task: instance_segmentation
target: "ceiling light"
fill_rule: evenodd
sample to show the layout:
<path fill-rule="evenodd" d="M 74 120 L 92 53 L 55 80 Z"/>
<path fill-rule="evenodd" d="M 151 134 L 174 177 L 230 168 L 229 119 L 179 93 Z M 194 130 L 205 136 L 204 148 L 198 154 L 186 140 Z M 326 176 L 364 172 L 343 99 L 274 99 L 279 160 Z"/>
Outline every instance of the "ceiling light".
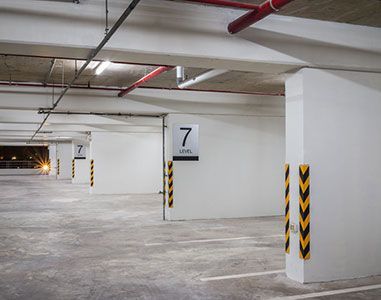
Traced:
<path fill-rule="evenodd" d="M 101 62 L 96 69 L 95 73 L 96 75 L 100 75 L 111 63 L 110 61 L 103 61 L 105 62 Z"/>

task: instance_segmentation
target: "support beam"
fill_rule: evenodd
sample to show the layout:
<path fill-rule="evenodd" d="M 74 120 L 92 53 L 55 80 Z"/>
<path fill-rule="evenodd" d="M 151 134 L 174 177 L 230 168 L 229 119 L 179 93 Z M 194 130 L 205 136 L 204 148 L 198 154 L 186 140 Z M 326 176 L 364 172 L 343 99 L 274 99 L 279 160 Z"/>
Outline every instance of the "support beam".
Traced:
<path fill-rule="evenodd" d="M 118 30 L 118 38 L 111 39 L 102 52 L 98 54 L 97 59 L 110 61 L 144 63 L 213 69 L 227 69 L 231 70 L 268 73 L 280 73 L 297 69 L 301 67 L 316 67 L 338 69 L 369 71 L 381 71 L 381 31 L 376 28 L 276 15 L 271 15 L 236 36 L 230 36 L 226 29 L 228 20 L 234 20 L 242 15 L 241 11 L 189 4 L 181 2 L 146 0 L 141 3 L 128 20 L 128 26 L 124 26 Z M 103 36 L 104 20 L 104 1 L 86 1 L 81 4 L 81 10 L 76 6 L 58 2 L 53 5 L 48 1 L 20 0 L 1 0 L 0 5 L 0 28 L 12 28 L 12 31 L 0 29 L 0 48 L 2 53 L 85 59 L 89 50 L 95 48 L 99 41 Z M 116 1 L 110 1 L 110 22 L 116 20 L 119 7 Z M 81 28 L 81 35 L 71 34 Z"/>
<path fill-rule="evenodd" d="M 224 93 L 197 92 L 186 90 L 163 90 L 159 93 L 154 89 L 141 88 L 125 97 L 122 101 L 115 99 L 115 91 L 72 90 L 66 95 L 65 99 L 49 118 L 49 124 L 45 124 L 43 130 L 36 136 L 36 140 L 51 141 L 57 141 L 66 136 L 71 140 L 75 138 L 86 139 L 86 132 L 103 132 L 107 131 L 136 133 L 144 131 L 154 133 L 161 131 L 161 118 L 154 118 L 150 116 L 158 116 L 169 113 L 207 114 L 216 115 L 265 115 L 271 117 L 284 117 L 284 98 L 280 96 L 246 95 L 244 94 Z M 37 112 L 42 108 L 50 107 L 51 99 L 50 89 L 41 87 L 17 87 L 1 86 L 0 91 L 0 128 L 4 131 L 13 131 L 4 134 L 8 135 L 0 138 L 2 142 L 10 140 L 9 135 L 14 135 L 19 140 L 26 142 L 42 121 L 43 116 Z M 149 118 L 136 118 L 132 115 L 149 116 Z"/>
<path fill-rule="evenodd" d="M 66 111 L 85 112 L 89 112 L 90 107 L 92 112 L 111 113 L 157 114 L 157 115 L 169 113 L 184 113 L 249 114 L 254 114 L 266 111 L 270 114 L 283 115 L 285 110 L 277 104 L 285 100 L 282 95 L 257 95 L 226 93 L 216 93 L 192 91 L 188 90 L 163 90 L 159 93 L 154 89 L 139 88 L 132 94 L 130 94 L 121 101 L 115 100 L 115 93 L 111 91 L 73 90 L 69 92 L 57 111 L 66 112 Z M 20 123 L 28 121 L 24 116 L 25 110 L 30 112 L 27 118 L 33 115 L 33 120 L 40 119 L 41 115 L 36 114 L 41 108 L 48 107 L 51 102 L 51 95 L 48 89 L 41 87 L 21 87 L 17 88 L 4 86 L 0 88 L 0 111 L 5 110 L 20 111 L 19 119 L 15 119 Z M 78 116 L 72 115 L 65 118 L 73 120 L 77 117 L 83 121 L 85 116 Z M 7 111 L 1 117 L 8 119 L 11 117 Z M 100 116 L 86 116 L 87 120 L 98 118 L 99 120 Z M 59 118 L 64 120 L 65 116 L 53 115 L 53 119 Z"/>
<path fill-rule="evenodd" d="M 276 93 L 254 92 L 247 92 L 226 90 L 196 89 L 188 89 L 186 90 L 198 92 L 221 93 L 241 94 L 246 95 L 280 96 L 284 96 L 284 93 Z M 43 84 L 36 82 L 27 82 L 29 83 L 10 81 L 12 82 L 4 81 L 0 81 L 0 86 L 28 87 L 54 87 L 61 88 L 63 85 L 55 84 Z M 115 91 L 119 92 L 123 91 L 123 88 L 114 87 L 110 86 L 103 86 L 73 85 L 70 89 L 94 90 L 95 91 Z M 163 91 L 174 90 L 182 90 L 179 88 L 168 88 L 162 87 L 144 86 L 145 89 L 150 89 Z M 143 88 L 142 86 L 138 88 Z"/>

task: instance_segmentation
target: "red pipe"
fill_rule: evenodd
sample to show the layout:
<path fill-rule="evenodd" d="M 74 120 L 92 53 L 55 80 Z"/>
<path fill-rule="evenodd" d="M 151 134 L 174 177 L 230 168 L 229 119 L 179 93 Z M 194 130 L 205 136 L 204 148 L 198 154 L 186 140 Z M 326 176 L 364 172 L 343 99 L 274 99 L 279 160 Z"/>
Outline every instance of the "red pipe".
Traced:
<path fill-rule="evenodd" d="M 228 29 L 229 33 L 234 34 L 239 32 L 245 29 L 255 23 L 271 14 L 276 11 L 277 11 L 290 2 L 294 0 L 269 0 L 258 6 L 260 7 L 256 10 L 251 11 L 245 14 L 228 25 Z"/>
<path fill-rule="evenodd" d="M 172 70 L 175 67 L 161 66 L 150 73 L 146 75 L 134 83 L 129 87 L 119 92 L 118 97 L 122 97 L 135 89 L 146 82 L 155 77 L 165 72 Z"/>
<path fill-rule="evenodd" d="M 235 8 L 246 9 L 255 10 L 259 8 L 259 6 L 257 5 L 246 3 L 237 2 L 233 1 L 219 0 L 186 0 L 189 2 L 194 2 L 208 4 L 219 6 L 230 7 Z"/>

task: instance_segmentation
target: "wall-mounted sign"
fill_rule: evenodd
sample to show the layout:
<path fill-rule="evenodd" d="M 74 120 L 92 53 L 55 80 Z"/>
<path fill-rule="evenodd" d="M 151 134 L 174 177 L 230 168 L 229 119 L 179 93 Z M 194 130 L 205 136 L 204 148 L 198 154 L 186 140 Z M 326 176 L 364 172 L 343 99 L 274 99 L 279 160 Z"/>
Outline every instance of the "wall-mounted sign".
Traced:
<path fill-rule="evenodd" d="M 75 144 L 74 147 L 74 158 L 77 159 L 86 159 L 86 146 L 82 144 Z"/>
<path fill-rule="evenodd" d="M 173 126 L 173 161 L 199 161 L 199 125 L 193 124 L 177 124 Z"/>

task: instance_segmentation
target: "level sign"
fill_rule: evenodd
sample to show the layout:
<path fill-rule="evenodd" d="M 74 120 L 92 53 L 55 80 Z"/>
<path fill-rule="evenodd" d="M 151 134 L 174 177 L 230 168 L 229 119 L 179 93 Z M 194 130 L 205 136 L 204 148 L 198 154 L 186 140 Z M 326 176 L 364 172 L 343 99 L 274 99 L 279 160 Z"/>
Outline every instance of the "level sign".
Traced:
<path fill-rule="evenodd" d="M 173 161 L 199 161 L 199 124 L 175 124 L 173 127 Z"/>
<path fill-rule="evenodd" d="M 74 148 L 74 158 L 77 159 L 86 159 L 86 146 L 82 144 L 76 144 Z"/>

